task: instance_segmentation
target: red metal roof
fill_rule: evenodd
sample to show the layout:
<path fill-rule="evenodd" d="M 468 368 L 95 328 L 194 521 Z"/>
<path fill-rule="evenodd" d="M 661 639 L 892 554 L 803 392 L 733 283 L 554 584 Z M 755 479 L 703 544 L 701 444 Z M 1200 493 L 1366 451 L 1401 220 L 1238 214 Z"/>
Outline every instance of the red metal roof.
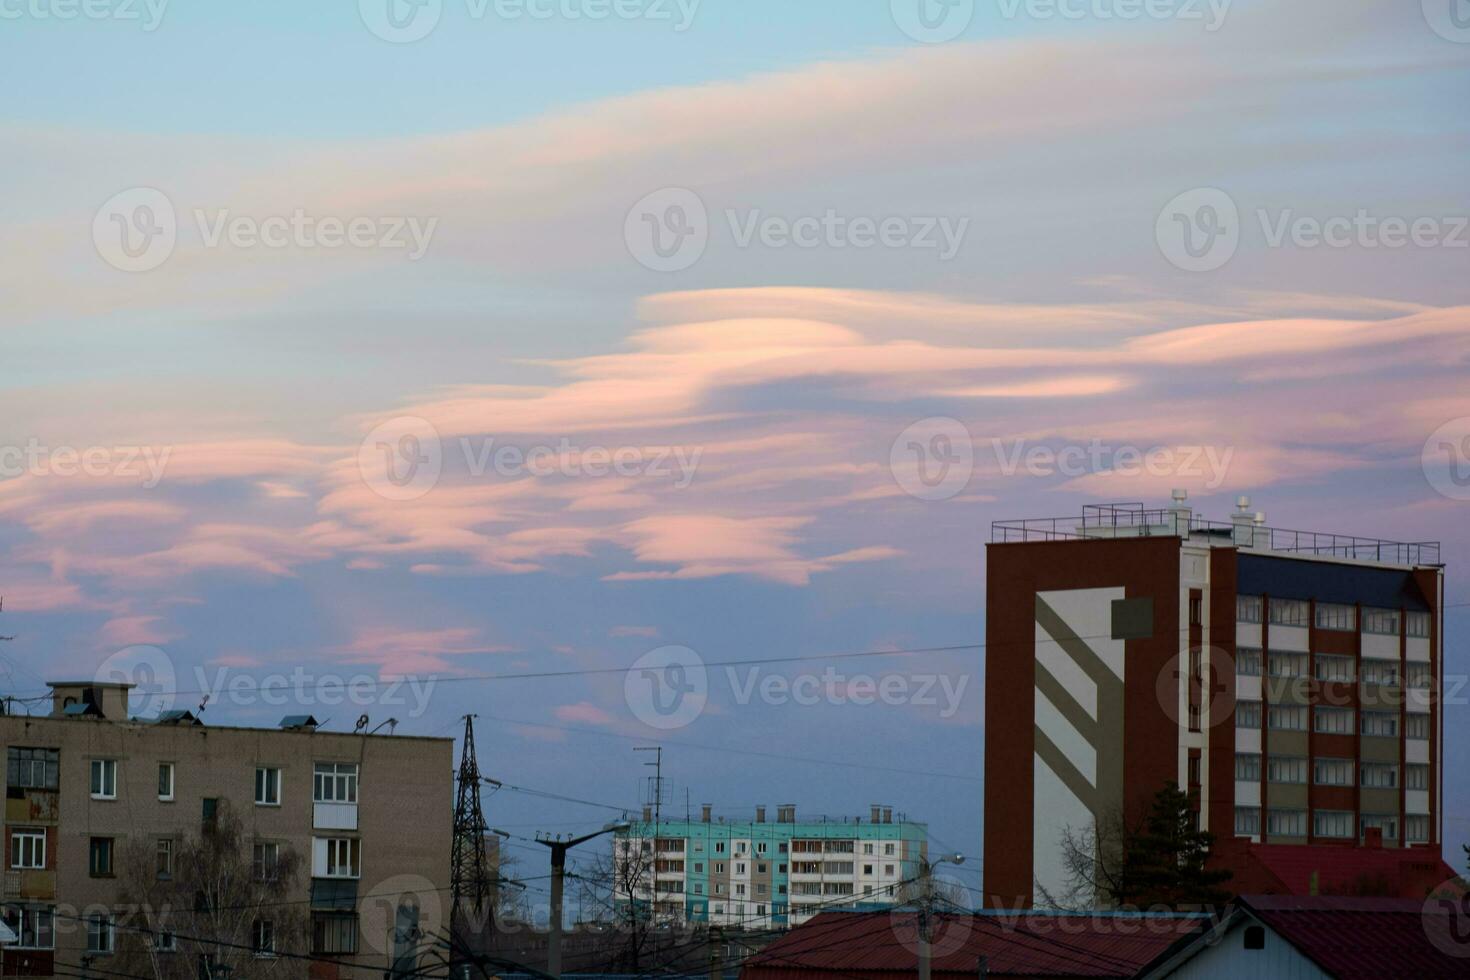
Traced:
<path fill-rule="evenodd" d="M 1232 869 L 1234 876 L 1229 885 L 1235 891 L 1245 893 L 1311 895 L 1385 894 L 1401 898 L 1420 899 L 1455 874 L 1434 847 L 1376 848 L 1357 846 L 1304 845 L 1262 845 L 1236 839 L 1216 842 L 1216 864 Z"/>
<path fill-rule="evenodd" d="M 1129 977 L 1185 935 L 1203 929 L 1206 920 L 1198 916 L 1020 913 L 987 913 L 975 915 L 935 915 L 932 975 L 975 978 L 980 957 L 985 956 L 990 977 L 1067 978 Z M 826 912 L 745 960 L 741 980 L 809 980 L 813 972 L 883 980 L 912 977 L 917 968 L 917 917 L 912 911 L 866 913 Z"/>
<path fill-rule="evenodd" d="M 1279 935 L 1332 976 L 1346 980 L 1375 980 L 1385 977 L 1444 978 L 1470 976 L 1470 935 L 1462 935 L 1467 925 L 1461 905 L 1388 898 L 1277 896 L 1244 896 L 1239 902 Z"/>

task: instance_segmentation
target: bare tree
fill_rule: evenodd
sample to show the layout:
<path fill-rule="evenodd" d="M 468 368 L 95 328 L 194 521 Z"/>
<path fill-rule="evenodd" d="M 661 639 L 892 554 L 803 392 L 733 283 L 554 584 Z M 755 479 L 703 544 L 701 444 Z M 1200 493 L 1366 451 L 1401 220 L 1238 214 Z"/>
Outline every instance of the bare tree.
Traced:
<path fill-rule="evenodd" d="M 610 923 L 624 937 L 618 962 L 610 965 L 636 971 L 649 949 L 652 931 L 655 925 L 655 861 L 653 838 L 620 837 L 614 840 L 611 851 L 600 854 L 577 875 L 579 882 L 579 902 L 584 920 Z"/>
<path fill-rule="evenodd" d="M 1037 880 L 1034 885 L 1038 906 L 1067 911 L 1083 911 L 1118 906 L 1127 892 L 1125 855 L 1128 841 L 1139 828 L 1128 825 L 1120 808 L 1110 810 L 1080 828 L 1066 826 L 1057 845 L 1061 848 L 1065 882 L 1056 893 Z"/>
<path fill-rule="evenodd" d="M 198 835 L 169 843 L 166 852 L 157 839 L 132 838 L 122 851 L 120 900 L 130 911 L 119 924 L 117 971 L 164 980 L 191 980 L 249 976 L 251 980 L 293 977 L 302 974 L 300 961 L 273 955 L 282 951 L 304 952 L 309 938 L 309 918 L 297 891 L 304 858 L 286 844 L 268 845 L 258 852 L 239 819 L 222 800 L 215 818 L 202 826 Z"/>

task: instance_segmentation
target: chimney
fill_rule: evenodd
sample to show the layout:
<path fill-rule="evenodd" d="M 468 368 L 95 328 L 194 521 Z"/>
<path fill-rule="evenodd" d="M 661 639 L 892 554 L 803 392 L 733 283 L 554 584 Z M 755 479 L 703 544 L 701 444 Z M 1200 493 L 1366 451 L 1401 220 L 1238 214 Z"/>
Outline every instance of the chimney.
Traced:
<path fill-rule="evenodd" d="M 1251 500 L 1249 496 L 1242 495 L 1237 498 L 1237 509 L 1231 516 L 1233 528 L 1233 541 L 1237 547 L 1253 547 L 1255 537 L 1253 528 L 1256 514 L 1250 510 Z"/>
<path fill-rule="evenodd" d="M 651 821 L 653 816 L 651 806 L 644 806 L 642 809 L 642 821 L 646 823 Z"/>
<path fill-rule="evenodd" d="M 702 822 L 707 823 L 711 823 L 712 813 L 712 804 L 706 803 L 702 805 Z"/>
<path fill-rule="evenodd" d="M 870 823 L 877 824 L 881 822 L 881 807 L 878 805 L 872 805 L 870 808 Z"/>
<path fill-rule="evenodd" d="M 1266 518 L 1265 512 L 1256 512 L 1252 518 L 1254 530 L 1253 535 L 1255 547 L 1269 550 L 1271 546 L 1271 531 L 1265 526 Z"/>
<path fill-rule="evenodd" d="M 755 823 L 766 823 L 766 807 L 763 805 L 758 805 L 755 809 Z"/>
<path fill-rule="evenodd" d="M 777 806 L 777 821 L 780 823 L 796 823 L 795 804 L 783 804 Z"/>
<path fill-rule="evenodd" d="M 1381 850 L 1383 846 L 1383 833 L 1382 828 L 1376 827 L 1371 827 L 1364 830 L 1364 836 L 1363 847 L 1366 849 Z"/>
<path fill-rule="evenodd" d="M 882 811 L 883 823 L 888 824 L 892 823 L 892 807 L 884 807 Z"/>
<path fill-rule="evenodd" d="M 1174 534 L 1185 538 L 1189 537 L 1192 515 L 1192 510 L 1187 504 L 1188 494 L 1187 489 L 1177 488 L 1172 491 L 1172 505 L 1170 509 L 1171 520 Z"/>

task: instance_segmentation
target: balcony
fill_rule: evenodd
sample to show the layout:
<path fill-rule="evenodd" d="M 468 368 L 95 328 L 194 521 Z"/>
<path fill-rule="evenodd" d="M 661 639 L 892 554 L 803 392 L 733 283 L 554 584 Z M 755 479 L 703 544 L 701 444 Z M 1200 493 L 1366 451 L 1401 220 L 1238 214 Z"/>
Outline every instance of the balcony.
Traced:
<path fill-rule="evenodd" d="M 354 803 L 327 803 L 320 802 L 314 803 L 313 814 L 313 828 L 321 830 L 339 830 L 356 831 L 358 827 L 358 805 Z"/>

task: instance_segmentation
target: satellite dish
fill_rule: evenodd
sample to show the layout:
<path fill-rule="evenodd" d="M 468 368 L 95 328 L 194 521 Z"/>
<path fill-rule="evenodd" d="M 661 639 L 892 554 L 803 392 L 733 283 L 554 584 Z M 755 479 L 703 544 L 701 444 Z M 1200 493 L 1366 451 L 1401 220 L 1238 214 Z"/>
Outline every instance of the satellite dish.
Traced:
<path fill-rule="evenodd" d="M 369 714 L 363 713 L 358 719 L 353 733 L 359 733 L 367 729 L 370 722 Z"/>

